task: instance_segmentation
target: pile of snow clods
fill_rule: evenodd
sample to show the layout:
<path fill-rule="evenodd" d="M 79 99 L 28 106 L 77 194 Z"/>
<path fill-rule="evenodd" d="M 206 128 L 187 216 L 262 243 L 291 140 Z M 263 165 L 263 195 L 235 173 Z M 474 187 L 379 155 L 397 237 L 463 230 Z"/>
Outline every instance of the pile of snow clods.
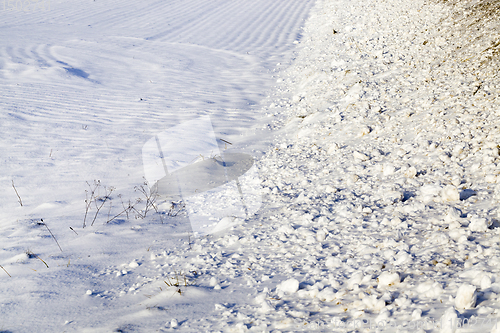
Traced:
<path fill-rule="evenodd" d="M 349 330 L 391 329 L 454 332 L 498 331 L 500 280 L 499 235 L 500 163 L 500 92 L 499 69 L 500 4 L 490 1 L 462 1 L 439 3 L 397 0 L 350 2 L 320 0 L 309 20 L 296 62 L 278 82 L 283 95 L 268 108 L 281 122 L 281 140 L 264 161 L 265 183 L 270 200 L 283 202 L 287 207 L 274 212 L 264 227 L 274 233 L 274 246 L 290 260 L 280 263 L 287 275 L 276 289 L 276 310 L 284 310 L 283 326 L 305 324 Z"/>

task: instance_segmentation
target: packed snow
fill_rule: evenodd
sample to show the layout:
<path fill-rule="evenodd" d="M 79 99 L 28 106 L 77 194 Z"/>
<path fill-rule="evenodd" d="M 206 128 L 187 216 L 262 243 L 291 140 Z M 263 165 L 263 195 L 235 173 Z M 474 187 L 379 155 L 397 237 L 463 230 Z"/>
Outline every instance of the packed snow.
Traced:
<path fill-rule="evenodd" d="M 29 11 L 4 9 L 0 41 L 1 143 L 0 278 L 2 282 L 0 332 L 298 332 L 500 332 L 500 213 L 497 208 L 500 199 L 499 64 L 500 6 L 493 1 L 366 0 L 268 1 L 79 1 L 50 1 L 50 7 L 35 6 Z M 193 197 L 170 200 L 161 184 L 151 186 L 165 170 L 192 171 L 183 175 L 185 183 L 200 178 L 203 170 L 225 170 L 215 181 L 234 185 L 225 197 L 207 189 L 192 188 Z M 232 211 L 220 219 L 194 220 L 196 207 L 204 213 L 219 205 L 229 206 L 242 194 L 244 215 Z M 259 182 L 259 200 L 243 196 L 247 182 Z M 241 156 L 234 164 L 248 160 L 252 157 L 237 175 L 229 175 L 230 156 Z M 154 168 L 146 161 L 160 161 Z M 252 179 L 239 178 L 244 171 Z"/>

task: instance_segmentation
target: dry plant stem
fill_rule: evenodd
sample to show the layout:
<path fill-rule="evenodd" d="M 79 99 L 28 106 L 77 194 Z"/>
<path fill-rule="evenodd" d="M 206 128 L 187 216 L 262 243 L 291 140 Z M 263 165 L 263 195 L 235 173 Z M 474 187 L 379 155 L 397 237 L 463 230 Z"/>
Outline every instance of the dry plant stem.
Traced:
<path fill-rule="evenodd" d="M 45 226 L 51 235 L 52 237 L 55 241 L 61 251 L 62 253 L 63 251 L 57 240 L 51 231 L 48 226 L 43 220 L 42 218 L 41 221 L 44 226 Z"/>
<path fill-rule="evenodd" d="M 131 205 L 131 203 L 129 199 L 129 204 L 127 208 L 126 208 L 122 198 L 121 194 L 117 196 L 120 198 L 122 205 L 122 206 L 124 209 L 123 213 L 124 212 L 125 212 L 127 217 L 127 221 L 129 218 L 129 212 Z"/>
<path fill-rule="evenodd" d="M 89 197 L 89 192 L 86 190 L 85 189 L 86 195 L 86 201 L 85 199 L 86 206 L 86 210 L 83 223 L 83 228 L 85 228 L 86 224 L 86 219 L 92 203 L 95 199 L 95 192 L 100 185 L 100 181 L 94 181 L 94 188 L 92 188 L 90 184 L 87 182 L 88 187 L 89 185 L 90 191 L 90 200 Z"/>
<path fill-rule="evenodd" d="M 135 187 L 135 190 L 143 194 L 145 198 L 145 205 L 144 210 L 140 211 L 134 208 L 132 209 L 137 213 L 136 218 L 146 218 L 148 212 L 154 209 L 160 216 L 162 223 L 164 222 L 156 204 L 156 199 L 157 201 L 158 195 L 157 190 L 148 190 L 148 184 L 146 180 L 143 185 Z M 143 199 L 139 198 L 136 203 L 136 204 L 143 201 Z"/>
<path fill-rule="evenodd" d="M 20 204 L 20 206 L 24 206 L 23 205 L 20 195 L 19 195 L 17 190 L 14 184 L 14 182 L 12 179 L 12 187 L 13 187 L 18 198 L 18 200 Z"/>
<path fill-rule="evenodd" d="M 47 268 L 49 268 L 48 264 L 42 259 L 37 255 L 31 251 L 28 251 L 28 254 L 32 255 L 44 263 Z"/>
<path fill-rule="evenodd" d="M 114 216 L 106 221 L 106 223 L 108 223 L 112 221 L 123 214 L 124 213 L 126 213 L 128 219 L 128 212 L 131 210 L 135 210 L 134 206 L 132 206 L 129 202 L 129 206 L 125 208 L 124 209 L 124 210 Z"/>
<path fill-rule="evenodd" d="M 152 192 L 147 190 L 145 186 L 146 185 L 148 185 L 146 183 L 144 184 L 135 188 L 135 189 L 143 194 L 146 200 L 144 211 L 145 212 L 141 213 L 138 212 L 141 217 L 144 218 L 146 217 L 149 210 L 153 207 L 157 197 L 156 192 Z"/>
<path fill-rule="evenodd" d="M 167 286 L 172 287 L 178 287 L 182 285 L 186 286 L 185 287 L 189 286 L 194 285 L 194 281 L 189 281 L 185 274 L 181 271 L 175 271 L 175 276 L 172 280 L 168 277 L 165 278 L 169 281 L 168 282 L 164 280 L 164 282 Z"/>
<path fill-rule="evenodd" d="M 169 216 L 174 217 L 178 215 L 181 210 L 185 207 L 185 204 L 180 202 L 178 210 L 175 213 L 175 205 L 172 201 L 172 204 L 168 213 L 166 214 Z"/>
<path fill-rule="evenodd" d="M 111 193 L 113 192 L 114 188 L 108 188 L 104 187 L 105 191 L 105 196 L 103 197 L 98 197 L 94 199 L 94 201 L 96 208 L 96 212 L 92 221 L 91 225 L 92 227 L 94 223 L 98 216 L 99 212 L 104 205 L 106 201 L 110 198 Z M 99 200 L 100 200 L 101 200 L 101 204 L 99 206 L 97 202 Z"/>
<path fill-rule="evenodd" d="M 232 143 L 230 143 L 230 142 L 223 139 L 219 139 L 225 143 L 232 145 Z"/>
<path fill-rule="evenodd" d="M 10 277 L 12 277 L 3 266 L 0 265 L 0 268 Z"/>

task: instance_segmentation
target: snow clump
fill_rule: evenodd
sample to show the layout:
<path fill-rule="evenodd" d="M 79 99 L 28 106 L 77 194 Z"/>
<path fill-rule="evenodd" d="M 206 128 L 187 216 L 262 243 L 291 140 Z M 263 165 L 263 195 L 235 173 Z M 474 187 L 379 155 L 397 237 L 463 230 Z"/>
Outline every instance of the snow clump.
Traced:
<path fill-rule="evenodd" d="M 278 285 L 277 289 L 283 292 L 291 294 L 297 292 L 299 288 L 299 281 L 293 278 L 282 282 L 282 283 Z"/>
<path fill-rule="evenodd" d="M 383 272 L 378 278 L 378 288 L 392 286 L 400 283 L 400 277 L 398 273 L 397 272 L 391 273 L 387 272 Z"/>
<path fill-rule="evenodd" d="M 476 304 L 477 296 L 476 287 L 472 285 L 466 284 L 464 284 L 459 287 L 455 300 L 455 305 L 457 309 L 470 309 L 474 308 Z"/>

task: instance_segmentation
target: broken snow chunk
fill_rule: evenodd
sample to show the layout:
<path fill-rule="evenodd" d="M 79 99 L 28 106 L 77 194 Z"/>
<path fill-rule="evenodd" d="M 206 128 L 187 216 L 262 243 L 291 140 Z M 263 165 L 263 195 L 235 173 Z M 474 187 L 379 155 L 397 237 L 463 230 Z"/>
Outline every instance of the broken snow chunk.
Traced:
<path fill-rule="evenodd" d="M 405 264 L 411 262 L 411 255 L 408 253 L 404 251 L 400 251 L 396 257 L 396 259 L 394 263 L 394 265 L 400 265 Z"/>
<path fill-rule="evenodd" d="M 415 167 L 413 166 L 409 167 L 404 173 L 405 177 L 410 178 L 415 178 L 417 174 L 417 171 Z"/>
<path fill-rule="evenodd" d="M 371 214 L 373 212 L 371 208 L 367 207 L 364 207 L 362 210 L 363 213 L 366 214 Z"/>
<path fill-rule="evenodd" d="M 432 185 L 428 184 L 430 185 L 425 185 L 423 186 L 419 189 L 420 199 L 423 203 L 427 203 L 433 201 L 435 197 L 439 195 L 439 194 L 442 190 L 441 186 L 437 185 Z"/>
<path fill-rule="evenodd" d="M 444 202 L 451 201 L 456 201 L 460 200 L 460 195 L 457 188 L 455 186 L 451 185 L 446 185 L 441 191 L 441 197 Z"/>
<path fill-rule="evenodd" d="M 443 293 L 443 289 L 442 285 L 438 282 L 434 281 L 427 281 L 422 283 L 417 286 L 416 291 L 424 297 L 435 298 L 442 294 Z"/>
<path fill-rule="evenodd" d="M 257 310 L 261 313 L 269 313 L 275 310 L 275 309 L 271 303 L 267 301 L 262 303 L 260 309 Z"/>
<path fill-rule="evenodd" d="M 350 88 L 345 97 L 345 101 L 348 103 L 353 103 L 359 100 L 360 97 L 363 91 L 363 87 L 360 83 L 356 83 Z"/>
<path fill-rule="evenodd" d="M 325 185 L 324 191 L 327 193 L 335 193 L 339 190 L 338 189 L 329 185 L 327 185 L 326 187 Z"/>
<path fill-rule="evenodd" d="M 327 268 L 331 268 L 332 269 L 340 267 L 342 265 L 342 261 L 339 258 L 335 257 L 331 257 L 326 260 L 325 264 Z"/>
<path fill-rule="evenodd" d="M 364 274 L 363 273 L 358 271 L 359 272 L 354 273 L 351 277 L 347 282 L 347 287 L 350 289 L 356 289 L 355 286 L 359 286 L 364 276 Z"/>
<path fill-rule="evenodd" d="M 368 126 L 365 125 L 361 126 L 358 130 L 358 137 L 361 137 L 370 133 L 371 131 L 371 130 Z"/>
<path fill-rule="evenodd" d="M 422 311 L 421 309 L 415 309 L 412 313 L 411 318 L 412 316 L 412 321 L 419 320 L 421 319 Z"/>
<path fill-rule="evenodd" d="M 470 309 L 474 308 L 476 304 L 477 296 L 476 287 L 472 285 L 468 284 L 464 284 L 459 287 L 455 300 L 455 305 L 457 309 Z"/>
<path fill-rule="evenodd" d="M 308 223 L 312 221 L 314 217 L 312 214 L 306 213 L 301 217 L 303 221 L 303 222 Z"/>
<path fill-rule="evenodd" d="M 452 153 L 453 156 L 458 157 L 464 150 L 464 148 L 463 144 L 461 145 L 457 145 L 453 148 Z"/>
<path fill-rule="evenodd" d="M 292 317 L 306 319 L 304 318 L 308 318 L 310 315 L 310 313 L 306 311 L 303 311 L 293 310 L 288 312 L 288 314 L 292 316 Z"/>
<path fill-rule="evenodd" d="M 333 154 L 339 150 L 340 148 L 340 146 L 336 143 L 332 143 L 330 147 L 328 149 L 327 153 L 331 155 L 332 154 Z"/>
<path fill-rule="evenodd" d="M 439 158 L 443 163 L 447 164 L 451 162 L 451 160 L 449 156 L 447 155 L 449 154 L 443 154 L 439 156 Z"/>
<path fill-rule="evenodd" d="M 384 176 L 388 176 L 393 175 L 396 169 L 394 165 L 389 163 L 383 165 L 383 174 Z"/>
<path fill-rule="evenodd" d="M 404 196 L 402 195 L 404 194 L 398 191 L 388 191 L 383 193 L 383 202 L 388 205 L 396 203 L 402 200 Z"/>
<path fill-rule="evenodd" d="M 209 284 L 211 287 L 215 287 L 218 283 L 218 281 L 216 277 L 211 277 L 210 282 L 209 280 Z"/>
<path fill-rule="evenodd" d="M 302 96 L 296 95 L 294 97 L 293 95 L 292 101 L 293 103 L 297 103 L 301 101 L 303 98 Z"/>
<path fill-rule="evenodd" d="M 401 224 L 402 222 L 402 221 L 399 217 L 395 217 L 391 220 L 390 224 L 393 226 L 397 226 Z"/>
<path fill-rule="evenodd" d="M 490 175 L 485 176 L 485 181 L 489 183 L 496 183 L 497 181 L 497 176 L 492 174 L 488 174 Z"/>
<path fill-rule="evenodd" d="M 491 221 L 489 221 L 485 218 L 476 217 L 472 217 L 469 225 L 469 229 L 472 231 L 481 232 L 487 231 L 490 225 L 491 225 Z"/>
<path fill-rule="evenodd" d="M 488 142 L 484 142 L 483 149 L 497 149 L 498 146 L 496 142 L 492 141 L 486 141 Z"/>
<path fill-rule="evenodd" d="M 354 151 L 353 156 L 356 159 L 360 161 L 365 161 L 369 160 L 369 156 L 367 156 L 367 155 L 357 151 Z"/>
<path fill-rule="evenodd" d="M 336 298 L 336 294 L 333 289 L 334 288 L 328 287 L 327 287 L 318 293 L 316 297 L 320 300 L 324 302 L 331 302 L 335 300 Z"/>
<path fill-rule="evenodd" d="M 172 319 L 170 323 L 170 327 L 173 328 L 177 328 L 179 325 L 177 320 L 176 319 Z"/>
<path fill-rule="evenodd" d="M 386 324 L 388 321 L 388 319 L 391 315 L 391 310 L 390 312 L 387 308 L 383 308 L 375 319 L 375 323 L 377 323 L 377 326 L 381 327 L 381 326 Z"/>
<path fill-rule="evenodd" d="M 384 272 L 377 278 L 378 284 L 378 288 L 392 286 L 400 283 L 400 277 L 398 273 L 396 272 L 392 273 L 388 272 Z"/>
<path fill-rule="evenodd" d="M 458 320 L 458 316 L 456 310 L 451 307 L 450 306 L 445 312 L 439 321 L 441 326 L 440 332 L 443 333 L 455 333 L 457 329 L 459 323 Z"/>
<path fill-rule="evenodd" d="M 294 293 L 298 291 L 299 287 L 299 281 L 293 278 L 282 282 L 282 283 L 278 285 L 277 289 L 282 291 L 286 293 Z"/>
<path fill-rule="evenodd" d="M 430 237 L 429 242 L 433 244 L 445 245 L 449 244 L 450 240 L 449 236 L 445 233 L 437 231 Z"/>
<path fill-rule="evenodd" d="M 377 295 L 371 295 L 363 298 L 362 301 L 366 308 L 375 311 L 381 311 L 386 306 L 386 302 L 385 301 L 381 299 L 377 299 Z"/>
<path fill-rule="evenodd" d="M 458 187 L 462 182 L 461 178 L 457 177 L 453 177 L 451 182 L 454 186 Z"/>
<path fill-rule="evenodd" d="M 316 234 L 316 239 L 318 242 L 322 242 L 326 239 L 327 233 L 323 230 L 319 230 Z"/>
<path fill-rule="evenodd" d="M 456 221 L 460 221 L 461 219 L 462 212 L 458 209 L 450 206 L 447 211 L 447 213 L 444 219 L 444 220 L 446 223 L 450 223 Z"/>
<path fill-rule="evenodd" d="M 484 290 L 490 288 L 492 286 L 492 282 L 489 276 L 485 275 L 484 274 L 481 278 L 480 282 L 480 286 L 481 290 Z"/>
<path fill-rule="evenodd" d="M 348 184 L 357 183 L 355 182 L 359 181 L 360 177 L 358 175 L 354 174 L 350 174 L 347 178 L 347 179 Z"/>
<path fill-rule="evenodd" d="M 139 265 L 136 261 L 134 261 L 132 262 L 128 265 L 130 268 L 135 268 L 139 267 Z"/>

